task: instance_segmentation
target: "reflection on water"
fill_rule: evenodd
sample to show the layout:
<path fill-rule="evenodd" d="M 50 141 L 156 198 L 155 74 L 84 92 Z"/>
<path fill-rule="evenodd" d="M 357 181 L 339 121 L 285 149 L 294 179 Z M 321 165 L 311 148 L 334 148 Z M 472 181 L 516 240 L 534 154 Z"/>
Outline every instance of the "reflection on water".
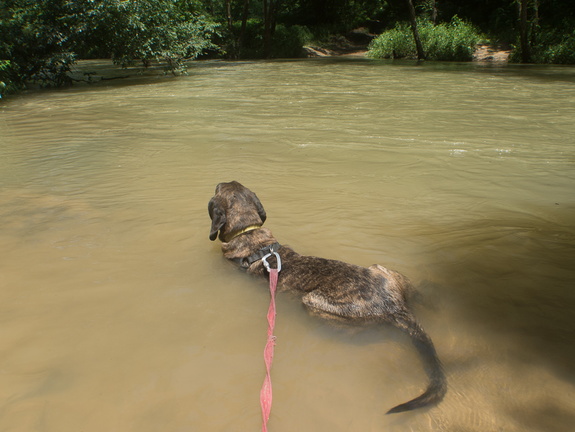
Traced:
<path fill-rule="evenodd" d="M 148 78 L 18 96 L 0 106 L 0 243 L 4 252 L 0 265 L 0 429 L 18 431 L 242 431 L 260 428 L 258 393 L 262 381 L 267 303 L 266 285 L 243 274 L 222 260 L 218 245 L 208 240 L 207 203 L 217 182 L 237 179 L 258 193 L 269 215 L 266 223 L 280 240 L 299 251 L 365 265 L 380 263 L 404 272 L 421 288 L 417 314 L 433 338 L 446 367 L 450 388 L 444 403 L 433 409 L 385 417 L 384 411 L 420 393 L 426 378 L 410 343 L 391 329 L 373 329 L 351 335 L 308 316 L 292 298 L 279 296 L 271 429 L 278 431 L 569 431 L 575 423 L 575 317 L 575 238 L 574 72 L 573 68 L 531 67 L 482 68 L 470 65 L 393 63 L 361 60 L 322 60 L 285 62 L 193 63 L 188 78 Z"/>

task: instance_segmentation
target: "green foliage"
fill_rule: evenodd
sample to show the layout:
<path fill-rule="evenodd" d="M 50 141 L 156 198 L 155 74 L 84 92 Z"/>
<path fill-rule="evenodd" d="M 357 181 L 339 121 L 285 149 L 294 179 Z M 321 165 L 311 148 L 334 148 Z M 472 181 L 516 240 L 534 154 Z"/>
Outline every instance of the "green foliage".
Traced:
<path fill-rule="evenodd" d="M 284 1 L 280 15 L 282 23 L 289 25 L 304 25 L 315 30 L 317 28 L 326 28 L 331 33 L 344 33 L 356 27 L 365 25 L 368 21 L 382 17 L 391 15 L 389 3 L 400 3 L 400 7 L 404 7 L 403 2 L 392 2 L 383 0 L 297 0 L 295 1 Z"/>
<path fill-rule="evenodd" d="M 297 25 L 291 26 L 277 25 L 273 39 L 274 42 L 272 52 L 272 57 L 279 58 L 295 58 L 302 57 L 302 52 L 303 46 L 311 42 L 313 35 L 307 27 Z"/>
<path fill-rule="evenodd" d="M 89 11 L 85 35 L 82 40 L 84 45 L 90 49 L 94 40 L 98 41 L 97 52 L 112 57 L 114 62 L 125 66 L 139 60 L 147 64 L 153 61 L 165 62 L 171 70 L 181 68 L 184 60 L 194 59 L 206 50 L 218 48 L 210 41 L 219 26 L 206 18 L 187 9 L 192 2 L 178 2 L 171 0 L 141 0 L 137 1 L 115 0 L 105 0 L 96 3 L 95 7 Z"/>
<path fill-rule="evenodd" d="M 561 31 L 555 28 L 540 30 L 537 34 L 537 41 L 531 48 L 531 55 L 533 63 L 550 64 L 575 64 L 575 30 L 567 31 Z M 521 48 L 519 43 L 516 48 L 512 53 L 510 60 L 513 62 L 521 62 Z"/>
<path fill-rule="evenodd" d="M 307 27 L 298 25 L 290 26 L 280 24 L 276 26 L 273 38 L 273 44 L 271 56 L 274 58 L 295 58 L 302 57 L 302 48 L 312 40 L 313 36 L 311 32 Z M 240 54 L 241 58 L 263 58 L 263 35 L 264 29 L 263 22 L 258 19 L 249 19 L 246 23 L 246 27 Z M 234 22 L 234 35 L 239 35 L 241 28 L 241 22 Z"/>
<path fill-rule="evenodd" d="M 383 33 L 372 41 L 368 49 L 368 56 L 372 58 L 407 58 L 416 57 L 416 52 L 413 38 L 413 34 L 408 23 L 398 23 L 394 28 Z"/>
<path fill-rule="evenodd" d="M 227 43 L 227 52 L 242 58 L 248 58 L 250 59 L 263 57 L 263 24 L 262 20 L 253 18 L 247 20 L 245 30 L 243 37 L 243 41 L 240 53 L 234 52 L 237 48 L 230 42 Z M 241 22 L 237 21 L 233 23 L 233 35 L 228 35 L 228 38 L 237 38 L 241 31 Z"/>
<path fill-rule="evenodd" d="M 22 86 L 27 81 L 35 81 L 45 86 L 52 85 L 63 85 L 71 82 L 67 74 L 75 60 L 75 56 L 71 49 L 71 36 L 74 31 L 72 6 L 64 0 L 47 0 L 40 2 L 32 0 L 13 0 L 4 2 L 3 6 L 0 10 L 0 58 L 5 62 L 1 72 L 3 77 L 14 86 Z"/>
<path fill-rule="evenodd" d="M 427 41 L 427 45 L 424 43 L 428 59 L 432 60 L 455 61 L 471 61 L 476 46 L 483 38 L 477 29 L 472 25 L 454 16 L 450 23 L 446 23 L 434 26 L 429 23 L 422 28 L 423 40 Z"/>
<path fill-rule="evenodd" d="M 564 36 L 561 42 L 544 47 L 539 48 L 536 52 L 539 51 L 538 55 L 539 59 L 538 63 L 567 64 L 575 65 L 575 30 L 572 34 Z"/>
<path fill-rule="evenodd" d="M 77 57 L 77 53 L 88 56 L 98 54 L 112 58 L 119 64 L 128 64 L 138 59 L 147 64 L 153 60 L 165 62 L 172 71 L 182 67 L 184 60 L 193 59 L 206 50 L 217 48 L 211 41 L 219 26 L 193 10 L 200 0 L 2 0 L 0 11 L 0 57 L 1 61 L 0 76 L 5 83 L 20 87 L 31 81 L 39 83 L 43 86 L 61 86 L 71 82 L 69 72 Z"/>
<path fill-rule="evenodd" d="M 10 67 L 10 62 L 5 60 L 0 60 L 0 98 L 1 100 L 3 94 L 8 86 L 9 82 L 8 77 L 8 73 L 7 73 Z"/>
<path fill-rule="evenodd" d="M 451 22 L 434 25 L 428 21 L 418 21 L 418 31 L 428 60 L 453 61 L 471 61 L 476 45 L 482 40 L 482 36 L 474 26 L 454 16 Z M 383 33 L 370 44 L 368 55 L 373 58 L 416 58 L 416 51 L 411 27 L 405 23 L 398 23 L 394 28 Z"/>

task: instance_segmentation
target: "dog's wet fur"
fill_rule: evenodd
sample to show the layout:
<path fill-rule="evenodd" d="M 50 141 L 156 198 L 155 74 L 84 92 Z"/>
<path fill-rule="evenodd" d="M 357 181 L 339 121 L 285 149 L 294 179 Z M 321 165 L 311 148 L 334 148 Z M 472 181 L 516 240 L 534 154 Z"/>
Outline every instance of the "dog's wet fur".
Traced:
<path fill-rule="evenodd" d="M 356 324 L 373 323 L 391 324 L 408 334 L 421 357 L 430 381 L 424 393 L 412 400 L 394 407 L 386 413 L 397 413 L 439 403 L 443 398 L 447 389 L 445 374 L 431 339 L 417 322 L 407 305 L 407 298 L 413 289 L 408 279 L 399 273 L 379 265 L 373 265 L 367 268 L 339 261 L 310 256 L 302 256 L 283 244 L 278 250 L 282 265 L 278 281 L 278 290 L 299 293 L 303 303 L 311 313 L 324 318 Z M 218 184 L 208 206 L 209 214 L 212 221 L 209 238 L 213 241 L 218 237 L 222 242 L 222 250 L 225 258 L 238 262 L 277 242 L 269 229 L 260 226 L 266 221 L 266 213 L 257 195 L 236 181 Z M 261 259 L 246 266 L 247 273 L 264 277 L 268 274 Z M 270 258 L 269 262 L 274 266 L 275 262 Z"/>

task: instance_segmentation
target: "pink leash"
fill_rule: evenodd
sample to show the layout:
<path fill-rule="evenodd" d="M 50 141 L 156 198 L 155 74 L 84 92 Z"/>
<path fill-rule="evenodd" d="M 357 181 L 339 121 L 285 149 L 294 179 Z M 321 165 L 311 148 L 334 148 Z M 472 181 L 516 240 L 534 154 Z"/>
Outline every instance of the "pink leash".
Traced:
<path fill-rule="evenodd" d="M 281 260 L 277 252 L 272 252 L 262 258 L 264 264 L 269 273 L 269 281 L 271 298 L 267 316 L 268 323 L 267 340 L 264 352 L 264 358 L 266 369 L 266 375 L 260 393 L 260 401 L 262 412 L 262 417 L 263 421 L 262 432 L 267 432 L 267 423 L 270 417 L 272 402 L 272 386 L 270 372 L 273 360 L 275 341 L 275 337 L 273 333 L 275 325 L 276 310 L 275 303 L 275 296 L 279 271 L 281 271 Z M 271 269 L 266 259 L 273 254 L 277 258 L 277 269 Z"/>

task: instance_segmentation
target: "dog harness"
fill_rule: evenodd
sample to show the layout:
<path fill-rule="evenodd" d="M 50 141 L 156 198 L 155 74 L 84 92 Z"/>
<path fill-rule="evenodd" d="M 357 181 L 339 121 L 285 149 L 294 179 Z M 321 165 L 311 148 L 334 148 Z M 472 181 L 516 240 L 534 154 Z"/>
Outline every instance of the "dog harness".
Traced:
<path fill-rule="evenodd" d="M 261 260 L 267 255 L 274 254 L 278 252 L 281 246 L 278 242 L 272 244 L 264 247 L 259 250 L 253 254 L 247 257 L 241 258 L 232 258 L 232 262 L 233 261 L 239 264 L 242 268 L 246 269 L 250 267 L 254 262 Z"/>

